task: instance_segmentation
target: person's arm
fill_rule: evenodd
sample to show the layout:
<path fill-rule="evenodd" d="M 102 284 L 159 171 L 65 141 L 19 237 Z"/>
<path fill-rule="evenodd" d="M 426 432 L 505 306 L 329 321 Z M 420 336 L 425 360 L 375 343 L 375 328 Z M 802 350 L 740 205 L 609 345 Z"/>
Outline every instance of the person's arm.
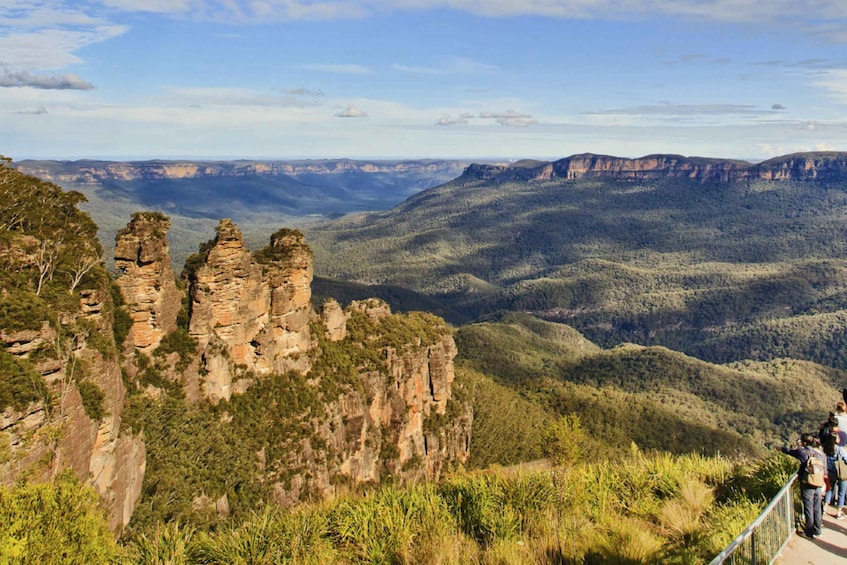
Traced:
<path fill-rule="evenodd" d="M 782 453 L 787 454 L 799 459 L 807 458 L 807 454 L 806 454 L 805 450 L 798 448 L 789 448 L 786 446 L 782 446 L 780 449 Z"/>

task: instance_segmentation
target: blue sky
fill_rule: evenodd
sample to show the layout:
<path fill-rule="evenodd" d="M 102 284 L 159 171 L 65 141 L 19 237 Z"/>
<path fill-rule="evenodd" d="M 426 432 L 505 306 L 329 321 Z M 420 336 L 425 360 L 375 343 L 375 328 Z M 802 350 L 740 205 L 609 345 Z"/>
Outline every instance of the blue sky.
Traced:
<path fill-rule="evenodd" d="M 797 151 L 847 150 L 847 2 L 840 0 L 129 0 L 0 0 L 0 153 L 15 158 L 442 158 L 553 159 L 584 152 L 636 157 L 654 152 L 758 160 Z"/>

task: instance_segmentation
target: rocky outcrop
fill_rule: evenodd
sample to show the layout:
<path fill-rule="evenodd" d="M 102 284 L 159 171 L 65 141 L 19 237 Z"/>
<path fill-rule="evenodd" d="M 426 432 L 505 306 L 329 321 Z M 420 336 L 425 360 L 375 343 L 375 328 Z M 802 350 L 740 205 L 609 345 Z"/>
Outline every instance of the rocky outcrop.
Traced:
<path fill-rule="evenodd" d="M 0 483 L 12 483 L 24 475 L 35 480 L 48 480 L 64 469 L 70 468 L 82 480 L 88 481 L 100 495 L 107 510 L 110 529 L 117 533 L 128 523 L 139 497 L 146 464 L 144 440 L 121 428 L 125 390 L 116 356 L 92 346 L 95 341 L 109 343 L 112 333 L 111 318 L 105 314 L 109 297 L 105 290 L 81 291 L 80 313 L 76 318 L 63 320 L 63 335 L 58 335 L 54 328 L 45 323 L 40 330 L 27 330 L 15 332 L 0 331 L 0 340 L 9 353 L 34 362 L 35 369 L 42 375 L 54 399 L 48 412 L 43 401 L 31 403 L 22 411 L 9 407 L 0 414 L 0 427 L 8 442 L 10 459 L 0 465 Z M 102 394 L 102 417 L 95 419 L 86 408 L 80 392 L 81 383 L 92 385 Z M 37 351 L 43 351 L 37 359 L 30 357 Z M 43 355 L 44 350 L 53 351 L 51 355 Z"/>
<path fill-rule="evenodd" d="M 313 271 L 310 251 L 298 233 L 275 234 L 260 263 L 246 247 L 241 233 L 232 221 L 225 219 L 220 222 L 215 240 L 204 261 L 191 275 L 189 294 L 191 299 L 189 334 L 197 340 L 205 374 L 203 388 L 207 397 L 214 400 L 230 398 L 236 381 L 292 370 L 304 373 L 309 369 L 307 354 L 310 347 L 309 322 L 315 315 L 310 302 Z"/>
<path fill-rule="evenodd" d="M 335 493 L 349 484 L 378 483 L 389 475 L 400 481 L 437 479 L 447 465 L 463 463 L 468 460 L 472 421 L 471 406 L 452 401 L 451 389 L 455 376 L 453 362 L 457 352 L 452 336 L 446 333 L 430 344 L 412 344 L 401 351 L 388 347 L 383 351 L 387 370 L 365 372 L 360 375 L 363 386 L 343 393 L 337 400 L 327 405 L 324 419 L 316 423 L 316 434 L 327 451 L 336 455 L 327 459 L 308 442 L 295 466 L 303 469 L 285 485 L 280 483 L 275 486 L 275 499 L 282 505 L 294 505 L 306 489 L 324 494 Z M 355 311 L 377 323 L 392 316 L 389 305 L 372 298 L 366 301 L 355 301 L 343 311 L 348 321 Z M 329 311 L 335 311 L 335 305 L 329 305 Z"/>
<path fill-rule="evenodd" d="M 756 164 L 744 161 L 693 157 L 686 157 L 679 155 L 650 155 L 635 159 L 589 154 L 574 155 L 554 162 L 524 161 L 509 165 L 471 164 L 458 180 L 462 182 L 486 181 L 501 182 L 516 182 L 560 180 L 574 180 L 584 178 L 604 178 L 633 181 L 638 180 L 654 180 L 662 178 L 686 178 L 701 182 L 716 182 L 723 183 L 753 180 L 832 180 L 843 178 L 847 170 L 847 153 L 837 152 L 796 154 L 780 157 Z"/>
<path fill-rule="evenodd" d="M 166 236 L 170 224 L 168 219 L 158 213 L 141 213 L 135 215 L 125 229 L 118 232 L 116 238 L 115 265 L 119 275 L 116 281 L 130 309 L 130 314 L 133 323 L 129 333 L 129 339 L 135 348 L 146 353 L 152 352 L 160 343 L 163 337 L 177 328 L 177 317 L 181 306 L 182 294 L 176 286 L 170 259 L 168 242 Z"/>
<path fill-rule="evenodd" d="M 271 236 L 269 245 L 253 254 L 246 248 L 242 234 L 232 220 L 221 220 L 214 240 L 189 261 L 189 335 L 196 340 L 199 371 L 168 372 L 168 379 L 182 378 L 187 398 L 197 400 L 203 397 L 215 403 L 246 391 L 253 382 L 271 375 L 309 374 L 313 349 L 327 343 L 352 339 L 349 325 L 354 317 L 375 333 L 345 345 L 357 349 L 376 347 L 369 341 L 391 333 L 391 326 L 382 324 L 397 320 L 386 303 L 375 299 L 355 302 L 344 309 L 334 300 L 328 300 L 317 314 L 311 303 L 313 255 L 300 232 L 283 228 Z M 381 481 L 388 473 L 400 480 L 437 478 L 447 464 L 467 461 L 472 417 L 469 406 L 451 403 L 451 387 L 454 379 L 453 360 L 457 352 L 449 331 L 432 320 L 419 323 L 430 330 L 410 343 L 394 343 L 379 350 L 377 368 L 363 366 L 354 384 L 323 386 L 322 378 L 334 379 L 330 374 L 310 374 L 309 381 L 322 396 L 325 406 L 307 414 L 314 433 L 291 449 L 286 462 L 264 461 L 278 473 L 284 468 L 285 480 L 274 483 L 275 500 L 288 506 L 297 502 L 304 493 L 330 494 L 342 485 Z M 143 286 L 132 279 L 150 280 L 148 275 L 128 264 L 122 289 L 131 311 L 141 310 L 132 300 L 147 300 L 142 292 L 126 292 Z M 203 493 L 197 493 L 197 503 L 210 510 L 211 506 Z M 173 354 L 165 362 L 173 366 L 179 357 Z M 312 337 L 312 330 L 322 327 L 321 334 Z M 157 255 L 157 264 L 168 263 Z"/>

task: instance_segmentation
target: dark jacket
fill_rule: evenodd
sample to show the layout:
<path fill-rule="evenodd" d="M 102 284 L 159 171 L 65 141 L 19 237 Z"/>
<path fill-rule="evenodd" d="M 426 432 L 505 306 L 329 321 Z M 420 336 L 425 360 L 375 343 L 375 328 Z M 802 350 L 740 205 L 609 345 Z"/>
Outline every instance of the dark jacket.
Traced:
<path fill-rule="evenodd" d="M 822 452 L 809 447 L 803 446 L 795 448 L 790 448 L 782 446 L 781 450 L 782 452 L 790 455 L 798 459 L 800 463 L 798 471 L 798 476 L 801 482 L 801 487 L 805 486 L 802 484 L 806 471 L 806 464 L 810 456 L 817 456 L 823 464 L 825 476 L 828 476 L 826 456 Z"/>

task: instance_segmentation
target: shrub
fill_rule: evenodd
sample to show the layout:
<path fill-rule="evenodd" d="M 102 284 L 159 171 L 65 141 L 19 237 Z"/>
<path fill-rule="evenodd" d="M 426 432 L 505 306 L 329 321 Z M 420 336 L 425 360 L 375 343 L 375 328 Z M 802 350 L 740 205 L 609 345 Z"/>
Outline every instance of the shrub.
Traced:
<path fill-rule="evenodd" d="M 0 487 L 0 553 L 0 562 L 52 564 L 75 564 L 86 565 L 111 563 L 118 553 L 117 547 L 107 525 L 105 513 L 101 507 L 99 498 L 91 488 L 81 484 L 72 471 L 68 470 L 59 475 L 52 483 L 36 484 L 20 484 L 12 488 Z"/>
<path fill-rule="evenodd" d="M 98 385 L 91 381 L 86 380 L 76 384 L 81 398 L 83 407 L 88 417 L 95 421 L 102 420 L 107 414 L 104 405 L 105 395 Z"/>
<path fill-rule="evenodd" d="M 7 352 L 4 346 L 0 346 L 0 411 L 9 406 L 22 411 L 29 403 L 49 399 L 44 379 L 32 366 L 27 360 L 19 358 Z"/>

